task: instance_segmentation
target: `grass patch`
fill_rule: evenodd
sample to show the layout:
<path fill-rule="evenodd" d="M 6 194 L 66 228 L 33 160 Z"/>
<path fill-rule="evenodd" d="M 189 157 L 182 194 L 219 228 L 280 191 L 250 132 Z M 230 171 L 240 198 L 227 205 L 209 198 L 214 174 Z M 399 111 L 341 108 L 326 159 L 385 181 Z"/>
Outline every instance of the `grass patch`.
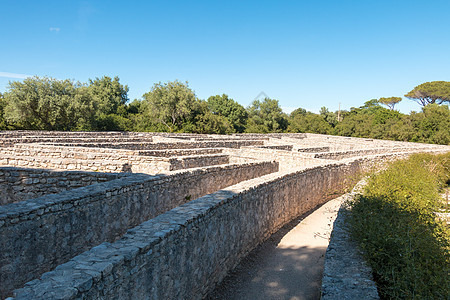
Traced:
<path fill-rule="evenodd" d="M 435 212 L 444 206 L 440 195 L 449 184 L 450 172 L 450 153 L 442 155 L 420 154 L 412 155 L 408 160 L 396 161 L 388 169 L 371 175 L 362 195 L 354 199 L 350 204 L 352 211 L 349 220 L 352 237 L 358 242 L 364 253 L 366 259 L 372 268 L 379 290 L 380 296 L 384 299 L 448 299 L 450 292 L 449 288 L 450 254 L 450 232 L 448 227 L 436 217 Z"/>

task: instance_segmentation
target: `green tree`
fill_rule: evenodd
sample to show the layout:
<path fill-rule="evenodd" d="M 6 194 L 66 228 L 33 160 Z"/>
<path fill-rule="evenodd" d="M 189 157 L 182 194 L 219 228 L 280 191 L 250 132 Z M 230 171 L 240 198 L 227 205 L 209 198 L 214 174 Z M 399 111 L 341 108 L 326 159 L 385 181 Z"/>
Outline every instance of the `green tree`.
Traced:
<path fill-rule="evenodd" d="M 180 131 L 185 132 L 205 134 L 229 134 L 235 132 L 233 127 L 227 118 L 221 115 L 214 114 L 209 110 L 207 102 L 202 100 L 197 100 L 190 115 L 184 122 Z"/>
<path fill-rule="evenodd" d="M 153 86 L 150 92 L 143 94 L 144 99 L 141 106 L 143 114 L 148 117 L 165 126 L 166 130 L 173 132 L 180 129 L 184 121 L 192 112 L 197 99 L 195 93 L 188 87 L 188 83 L 182 83 L 176 80 L 176 81 L 163 84 L 159 83 Z"/>
<path fill-rule="evenodd" d="M 120 84 L 120 80 L 117 76 L 113 79 L 107 76 L 103 76 L 102 78 L 91 79 L 89 80 L 88 91 L 92 100 L 94 115 L 94 121 L 91 125 L 92 129 L 97 130 L 127 130 L 131 126 L 130 122 L 127 118 L 127 112 L 126 103 L 128 100 L 128 86 Z"/>
<path fill-rule="evenodd" d="M 6 105 L 6 103 L 2 93 L 0 93 L 0 130 L 4 130 L 8 128 L 5 117 L 4 116 L 4 109 Z"/>
<path fill-rule="evenodd" d="M 287 116 L 283 113 L 278 100 L 267 98 L 266 97 L 263 101 L 255 100 L 252 103 L 247 109 L 249 117 L 246 132 L 256 132 L 261 133 L 278 132 L 282 132 L 286 130 L 288 125 L 288 121 Z"/>
<path fill-rule="evenodd" d="M 413 138 L 413 141 L 429 143 L 443 144 L 447 145 L 450 144 L 450 111 L 448 106 L 444 105 L 432 104 L 423 107 L 423 112 L 419 113 L 411 114 L 411 118 L 415 129 L 415 134 Z"/>
<path fill-rule="evenodd" d="M 358 108 L 351 108 L 350 112 L 343 114 L 343 120 L 336 125 L 335 129 L 335 133 L 339 135 L 348 136 L 374 138 L 378 138 L 382 139 L 390 136 L 391 126 L 401 118 L 401 114 L 396 111 L 381 107 L 376 99 L 372 99 L 372 100 L 365 102 L 364 105 Z"/>
<path fill-rule="evenodd" d="M 326 122 L 324 118 L 320 115 L 305 111 L 306 113 L 304 114 L 299 111 L 290 119 L 289 123 L 288 132 L 302 132 L 322 134 L 331 134 L 333 129 L 330 124 Z"/>
<path fill-rule="evenodd" d="M 337 114 L 329 111 L 326 107 L 322 107 L 319 112 L 322 117 L 323 117 L 325 121 L 333 127 L 337 124 Z"/>
<path fill-rule="evenodd" d="M 235 132 L 244 132 L 246 123 L 248 116 L 247 112 L 244 107 L 232 99 L 227 96 L 229 95 L 223 94 L 209 97 L 207 101 L 208 107 L 212 114 L 225 117 L 228 121 L 233 127 Z"/>
<path fill-rule="evenodd" d="M 102 78 L 97 78 L 93 80 L 89 78 L 89 92 L 91 93 L 94 107 L 98 114 L 102 114 L 106 115 L 111 114 L 117 114 L 119 108 L 124 106 L 128 100 L 128 96 L 127 94 L 129 90 L 128 86 L 120 84 L 120 79 L 116 76 L 114 80 L 107 76 L 103 76 Z"/>
<path fill-rule="evenodd" d="M 388 106 L 389 109 L 393 110 L 395 105 L 402 101 L 402 98 L 400 97 L 392 97 L 384 98 L 385 97 L 378 99 L 378 102 L 384 105 Z"/>
<path fill-rule="evenodd" d="M 431 81 L 433 82 L 428 82 L 421 84 L 417 86 L 412 90 L 404 96 L 417 102 L 423 106 L 434 103 L 441 104 L 445 102 L 450 102 L 450 82 L 442 81 Z"/>
<path fill-rule="evenodd" d="M 77 95 L 77 89 L 82 86 L 78 83 L 76 84 L 69 80 L 58 80 L 46 77 L 33 77 L 25 79 L 23 82 L 10 82 L 5 93 L 5 102 L 6 100 L 5 115 L 7 121 L 14 123 L 18 128 L 46 130 L 72 130 L 77 128 L 79 120 L 89 116 L 91 108 L 90 98 L 85 95 Z"/>
<path fill-rule="evenodd" d="M 304 116 L 308 113 L 305 109 L 301 108 L 299 108 L 295 109 L 295 110 L 291 112 L 290 117 L 290 118 L 294 118 L 299 115 Z"/>

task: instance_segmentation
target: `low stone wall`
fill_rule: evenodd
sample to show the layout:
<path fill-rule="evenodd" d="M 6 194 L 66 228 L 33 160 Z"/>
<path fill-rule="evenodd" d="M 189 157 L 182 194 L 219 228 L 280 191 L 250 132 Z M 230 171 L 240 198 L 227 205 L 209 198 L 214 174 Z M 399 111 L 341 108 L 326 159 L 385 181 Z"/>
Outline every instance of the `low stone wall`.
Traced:
<path fill-rule="evenodd" d="M 293 145 L 272 145 L 270 146 L 258 146 L 258 148 L 267 149 L 283 150 L 288 151 L 292 151 L 293 147 Z"/>
<path fill-rule="evenodd" d="M 377 288 L 372 276 L 372 271 L 363 258 L 356 244 L 350 238 L 345 219 L 349 212 L 345 202 L 339 210 L 338 215 L 334 223 L 329 245 L 326 252 L 322 282 L 321 295 L 321 300 L 350 299 L 379 299 Z M 347 202 L 357 194 L 357 189 L 355 189 L 345 197 Z"/>
<path fill-rule="evenodd" d="M 219 154 L 223 152 L 223 149 L 219 148 L 199 148 L 195 149 L 181 149 L 159 150 L 144 150 L 136 151 L 137 155 L 141 155 L 158 157 L 162 157 L 185 156 L 199 155 L 210 154 Z"/>
<path fill-rule="evenodd" d="M 365 138 L 349 137 L 326 135 L 306 133 L 305 135 L 305 139 L 299 141 L 297 144 L 300 145 L 317 147 L 322 146 L 329 146 L 331 151 L 342 151 L 366 149 L 382 148 L 386 148 L 390 150 L 398 147 L 401 148 L 418 148 L 439 149 L 448 148 L 448 146 L 441 145 L 421 144 L 423 143 L 404 142 L 387 140 L 369 139 Z"/>
<path fill-rule="evenodd" d="M 35 143 L 31 144 L 16 144 L 14 147 L 0 148 L 0 155 L 31 156 L 49 157 L 58 158 L 101 159 L 103 159 L 132 156 L 145 156 L 162 157 L 185 156 L 212 154 L 218 154 L 223 152 L 223 148 L 207 148 L 185 149 L 146 150 L 135 150 L 115 149 L 101 148 L 79 147 L 72 147 L 38 144 Z"/>
<path fill-rule="evenodd" d="M 299 152 L 311 153 L 324 152 L 328 152 L 330 151 L 330 147 L 328 146 L 324 146 L 326 147 L 303 147 L 296 149 Z"/>
<path fill-rule="evenodd" d="M 2 155 L 0 158 L 0 165 L 7 166 L 29 168 L 42 168 L 60 170 L 75 170 L 101 172 L 112 172 L 116 173 L 123 172 L 132 172 L 131 165 L 128 163 L 123 161 L 97 160 L 65 159 L 34 157 L 36 156 L 10 156 Z M 154 167 L 158 170 L 163 171 L 169 169 L 169 163 L 167 163 L 158 169 L 155 163 Z"/>
<path fill-rule="evenodd" d="M 22 144 L 12 148 L 6 148 L 0 149 L 0 165 L 9 166 L 16 166 L 32 168 L 47 168 L 63 170 L 79 170 L 109 172 L 126 172 L 151 174 L 166 173 L 170 171 L 186 168 L 195 168 L 229 163 L 228 155 L 216 154 L 193 156 L 188 156 L 172 158 L 168 157 L 156 157 L 138 154 L 148 152 L 145 151 L 121 150 L 79 147 L 75 148 L 50 146 L 42 146 L 34 144 L 28 145 Z M 185 151 L 181 150 L 174 153 L 182 153 Z M 207 150 L 206 152 L 216 152 Z"/>
<path fill-rule="evenodd" d="M 110 143 L 98 143 L 94 144 L 88 143 L 81 144 L 67 143 L 52 143 L 55 145 L 70 147 L 95 147 L 117 149 L 140 150 L 154 150 L 177 149 L 207 148 L 239 148 L 245 146 L 249 146 L 264 145 L 264 140 L 249 140 L 227 141 L 219 141 L 211 141 L 197 142 L 191 141 L 187 142 L 157 143 L 148 143 L 144 142 L 140 143 L 134 143 L 126 142 L 118 144 Z"/>
<path fill-rule="evenodd" d="M 229 155 L 203 155 L 201 156 L 186 156 L 182 157 L 170 158 L 169 162 L 170 164 L 170 171 L 185 169 L 195 168 L 207 166 L 227 164 L 229 163 Z"/>
<path fill-rule="evenodd" d="M 316 158 L 332 160 L 338 160 L 357 156 L 372 155 L 386 153 L 412 152 L 418 152 L 430 150 L 430 147 L 419 147 L 417 146 L 413 148 L 402 148 L 398 147 L 390 149 L 386 148 L 363 149 L 357 150 L 340 151 L 323 153 L 319 153 L 313 154 L 313 157 Z"/>
<path fill-rule="evenodd" d="M 13 144 L 20 143 L 104 143 L 108 143 L 137 142 L 137 143 L 144 142 L 152 142 L 152 137 L 125 137 L 127 136 L 121 137 L 112 136 L 110 137 L 30 137 L 12 138 L 8 141 Z"/>
<path fill-rule="evenodd" d="M 307 137 L 307 133 L 266 133 L 268 134 L 260 133 L 244 133 L 240 134 L 233 134 L 230 136 L 237 137 L 252 137 L 257 139 L 262 137 L 275 138 L 281 139 L 287 137 L 297 140 L 299 139 L 303 139 Z"/>
<path fill-rule="evenodd" d="M 38 197 L 49 194 L 53 194 L 76 188 L 116 179 L 123 176 L 125 174 L 115 173 L 82 172 L 80 171 L 65 171 L 61 172 L 45 169 L 32 169 L 9 167 L 0 167 L 0 205 L 18 202 Z"/>
<path fill-rule="evenodd" d="M 76 257 L 15 292 L 16 299 L 32 298 L 37 299 L 65 297 L 65 299 L 107 299 L 111 298 L 144 299 L 200 299 L 208 294 L 245 255 L 289 221 L 343 192 L 350 178 L 354 178 L 359 172 L 362 159 L 344 163 L 338 163 L 306 169 L 290 173 L 275 173 L 241 183 L 182 205 L 141 224 L 130 230 L 121 239 L 114 243 L 104 243 Z"/>
<path fill-rule="evenodd" d="M 0 297 L 4 297 L 16 288 L 63 263 L 72 257 L 94 246 L 106 241 L 112 242 L 121 236 L 128 229 L 188 201 L 237 183 L 277 171 L 279 166 L 275 161 L 241 165 L 228 165 L 180 172 L 167 176 L 132 175 L 115 180 L 29 200 L 0 206 L 0 262 Z"/>
<path fill-rule="evenodd" d="M 65 139 L 77 139 L 81 138 L 86 139 L 98 139 L 107 138 L 111 140 L 127 138 L 133 138 L 138 137 L 147 140 L 152 139 L 153 133 L 146 133 L 124 132 L 74 132 L 52 131 L 26 131 L 18 130 L 16 131 L 0 131 L 0 147 L 11 146 L 17 143 L 31 142 L 37 140 L 40 142 L 46 139 L 52 139 L 56 138 Z"/>
<path fill-rule="evenodd" d="M 264 149 L 253 147 L 244 147 L 240 149 L 225 149 L 224 154 L 230 155 L 230 162 L 239 162 L 259 160 L 275 160 L 280 163 L 280 170 L 287 170 L 295 168 L 304 168 L 304 167 L 333 162 L 332 160 L 328 160 L 315 158 L 312 154 L 306 153 L 301 153 L 292 151 L 288 151 L 272 149 Z"/>

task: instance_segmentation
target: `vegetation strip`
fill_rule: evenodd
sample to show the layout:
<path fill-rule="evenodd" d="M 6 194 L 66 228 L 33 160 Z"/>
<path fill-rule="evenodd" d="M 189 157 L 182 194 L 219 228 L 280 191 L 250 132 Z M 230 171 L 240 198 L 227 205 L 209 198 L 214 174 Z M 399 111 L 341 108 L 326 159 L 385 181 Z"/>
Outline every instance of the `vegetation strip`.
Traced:
<path fill-rule="evenodd" d="M 356 240 L 363 251 L 366 259 L 373 270 L 374 278 L 378 285 L 379 293 L 382 299 L 446 299 L 450 293 L 448 274 L 450 267 L 450 229 L 436 216 L 436 212 L 444 210 L 444 204 L 440 195 L 450 182 L 450 153 L 440 155 L 424 154 L 414 154 L 409 159 L 395 162 L 387 169 L 370 176 L 367 184 L 362 195 L 350 201 L 352 212 L 348 220 L 352 237 Z"/>

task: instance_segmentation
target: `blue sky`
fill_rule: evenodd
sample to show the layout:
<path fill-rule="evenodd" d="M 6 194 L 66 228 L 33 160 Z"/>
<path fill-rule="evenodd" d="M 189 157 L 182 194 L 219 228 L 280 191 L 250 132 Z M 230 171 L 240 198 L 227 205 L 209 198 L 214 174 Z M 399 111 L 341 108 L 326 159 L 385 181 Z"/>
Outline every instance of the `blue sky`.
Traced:
<path fill-rule="evenodd" d="M 176 80 L 187 81 L 199 98 L 205 99 L 212 95 L 225 93 L 246 107 L 261 92 L 280 101 L 280 105 L 288 111 L 299 106 L 317 112 L 323 106 L 336 111 L 340 102 L 342 110 L 360 106 L 366 101 L 375 98 L 403 95 L 422 82 L 439 80 L 450 81 L 450 1 L 238 1 L 36 1 L 2 0 L 0 4 L 2 15 L 0 19 L 0 92 L 5 92 L 9 80 L 19 80 L 26 75 L 47 76 L 84 82 L 91 78 L 104 76 L 120 76 L 121 83 L 129 85 L 129 99 L 139 98 L 156 83 Z M 401 111 L 420 110 L 420 105 L 405 98 L 398 106 Z"/>

